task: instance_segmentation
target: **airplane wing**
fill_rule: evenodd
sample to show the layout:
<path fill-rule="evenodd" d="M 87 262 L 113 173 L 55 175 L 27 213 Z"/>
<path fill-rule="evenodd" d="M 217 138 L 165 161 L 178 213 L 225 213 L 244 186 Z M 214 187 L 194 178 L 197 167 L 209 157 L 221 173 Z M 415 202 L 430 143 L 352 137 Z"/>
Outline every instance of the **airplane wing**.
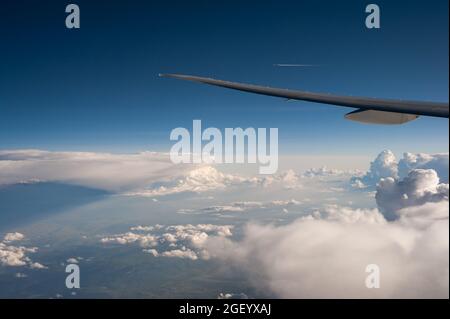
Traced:
<path fill-rule="evenodd" d="M 172 78 L 191 81 L 259 94 L 285 98 L 295 100 L 300 100 L 346 107 L 357 108 L 358 110 L 348 113 L 345 118 L 352 120 L 366 123 L 389 124 L 401 124 L 415 119 L 420 115 L 449 118 L 449 107 L 448 103 L 417 101 L 413 101 L 359 97 L 342 96 L 276 88 L 226 81 L 209 78 L 195 76 L 175 74 L 160 74 L 161 77 Z"/>

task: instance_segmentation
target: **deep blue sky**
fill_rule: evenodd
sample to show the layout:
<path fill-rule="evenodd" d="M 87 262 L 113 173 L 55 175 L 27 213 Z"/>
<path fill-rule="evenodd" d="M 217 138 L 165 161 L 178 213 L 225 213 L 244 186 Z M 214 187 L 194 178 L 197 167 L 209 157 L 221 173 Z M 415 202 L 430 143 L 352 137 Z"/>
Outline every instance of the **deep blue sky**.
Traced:
<path fill-rule="evenodd" d="M 65 29 L 65 7 L 70 1 L 28 1 L 6 0 L 0 6 L 0 149 L 21 148 L 37 148 L 67 150 L 101 150 L 126 152 L 146 149 L 167 151 L 170 147 L 169 132 L 177 126 L 191 127 L 193 119 L 202 119 L 204 126 L 227 127 L 279 127 L 281 152 L 299 154 L 373 154 L 387 147 L 396 151 L 435 152 L 448 150 L 448 119 L 423 118 L 403 126 L 372 126 L 347 121 L 342 118 L 350 109 L 266 97 L 157 77 L 158 73 L 176 72 L 288 88 L 339 94 L 438 101 L 448 101 L 448 1 L 236 1 L 162 1 L 158 4 L 148 1 L 75 1 L 81 8 L 81 30 Z M 381 30 L 365 29 L 365 5 L 376 2 L 381 8 Z M 313 68 L 275 68 L 273 63 L 296 63 L 321 65 Z"/>

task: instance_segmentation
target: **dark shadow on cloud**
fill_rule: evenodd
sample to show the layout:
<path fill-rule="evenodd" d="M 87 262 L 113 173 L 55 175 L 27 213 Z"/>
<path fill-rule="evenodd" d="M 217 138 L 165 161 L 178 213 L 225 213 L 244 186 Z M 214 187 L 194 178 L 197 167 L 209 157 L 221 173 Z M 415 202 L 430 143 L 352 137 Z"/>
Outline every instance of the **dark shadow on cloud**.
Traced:
<path fill-rule="evenodd" d="M 69 209 L 103 199 L 106 196 L 110 194 L 106 191 L 79 186 L 59 183 L 46 182 L 40 183 L 19 184 L 0 186 L 0 231 L 6 231 L 12 227 L 16 227 L 39 219 L 54 214 L 60 213 Z"/>

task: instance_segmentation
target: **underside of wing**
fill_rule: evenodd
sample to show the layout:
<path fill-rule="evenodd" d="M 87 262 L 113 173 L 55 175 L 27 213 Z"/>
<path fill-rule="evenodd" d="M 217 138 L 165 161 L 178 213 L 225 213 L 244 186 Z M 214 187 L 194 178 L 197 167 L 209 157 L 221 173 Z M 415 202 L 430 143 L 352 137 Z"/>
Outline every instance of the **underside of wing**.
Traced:
<path fill-rule="evenodd" d="M 407 115 L 401 119 L 396 119 L 402 123 L 413 119 L 409 115 L 420 115 L 449 118 L 449 107 L 448 103 L 397 100 L 347 96 L 342 96 L 320 93 L 315 93 L 302 91 L 282 89 L 241 83 L 220 80 L 209 78 L 195 76 L 174 74 L 160 74 L 160 76 L 197 82 L 237 90 L 259 94 L 285 98 L 292 100 L 299 100 L 340 106 L 356 108 L 360 111 L 367 110 L 384 111 L 380 113 L 368 113 L 356 115 L 352 115 L 349 119 L 362 118 L 384 118 L 384 121 L 395 123 L 395 118 L 399 115 L 393 115 L 389 121 L 386 115 L 381 114 L 385 112 L 402 113 Z M 368 123 L 376 123 L 372 121 Z"/>
<path fill-rule="evenodd" d="M 356 110 L 345 115 L 345 118 L 350 120 L 364 123 L 377 124 L 401 124 L 409 122 L 415 120 L 420 116 L 413 114 L 399 113 L 382 111 L 370 110 Z"/>

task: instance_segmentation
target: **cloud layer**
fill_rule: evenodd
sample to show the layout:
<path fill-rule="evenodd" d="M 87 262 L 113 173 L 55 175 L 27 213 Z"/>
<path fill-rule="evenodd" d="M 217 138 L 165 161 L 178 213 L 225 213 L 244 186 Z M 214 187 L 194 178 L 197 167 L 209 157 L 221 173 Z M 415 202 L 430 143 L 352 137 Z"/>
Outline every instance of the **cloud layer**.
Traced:
<path fill-rule="evenodd" d="M 217 168 L 210 165 L 172 164 L 168 154 L 153 152 L 145 152 L 133 154 L 121 154 L 82 152 L 53 152 L 37 150 L 0 151 L 0 185 L 23 183 L 50 182 L 60 182 L 122 193 L 132 196 L 156 197 L 190 192 L 197 193 L 223 190 L 230 187 L 239 186 L 257 186 L 266 187 L 270 185 L 281 185 L 287 189 L 295 189 L 300 188 L 300 175 L 291 170 L 270 176 L 256 176 L 246 177 L 238 175 L 221 173 Z M 324 173 L 326 171 L 318 171 L 313 174 Z"/>
<path fill-rule="evenodd" d="M 410 214 L 418 216 L 417 210 L 426 211 L 426 216 L 437 207 L 421 206 L 402 212 L 404 218 L 396 222 L 387 222 L 377 210 L 356 210 L 335 207 L 320 214 L 300 219 L 288 225 L 280 226 L 250 224 L 245 231 L 245 238 L 241 241 L 237 242 L 224 238 L 213 238 L 205 244 L 211 256 L 232 263 L 248 272 L 255 285 L 262 289 L 271 289 L 278 297 L 291 298 L 416 298 L 427 297 L 448 298 L 449 273 L 448 268 L 448 207 L 444 218 L 438 219 L 425 217 L 427 224 L 410 223 Z M 370 264 L 377 264 L 381 271 L 381 289 L 369 289 L 365 286 L 366 266 Z M 449 202 L 441 204 L 440 209 L 444 210 L 444 206 Z"/>
<path fill-rule="evenodd" d="M 201 259 L 216 259 L 247 272 L 249 278 L 258 289 L 270 290 L 276 297 L 291 298 L 418 298 L 425 297 L 448 298 L 449 271 L 448 266 L 449 227 L 448 220 L 448 200 L 400 209 L 398 220 L 389 223 L 377 209 L 355 209 L 333 205 L 307 215 L 287 225 L 264 225 L 251 223 L 246 226 L 243 239 L 235 241 L 230 225 L 177 225 L 162 227 L 158 230 L 151 226 L 138 226 L 133 229 L 145 229 L 145 231 L 108 236 L 100 240 L 106 244 L 134 244 L 143 248 L 143 252 L 158 257 L 189 259 L 193 261 Z M 366 268 L 370 264 L 379 265 L 381 272 L 381 289 L 369 289 L 365 286 Z"/>
<path fill-rule="evenodd" d="M 0 151 L 0 184 L 9 184 L 45 181 L 60 182 L 113 191 L 124 191 L 148 185 L 154 182 L 170 179 L 186 171 L 187 167 L 183 165 L 173 165 L 167 154 L 150 152 L 146 152 L 134 154 L 121 154 L 78 152 L 51 152 L 36 150 L 19 150 L 17 151 Z"/>
<path fill-rule="evenodd" d="M 158 229 L 154 226 L 137 226 L 133 232 L 102 238 L 103 243 L 134 244 L 141 246 L 144 252 L 156 257 L 179 258 L 189 259 L 193 261 L 201 259 L 216 259 L 245 271 L 250 279 L 257 288 L 271 291 L 277 297 L 298 298 L 449 298 L 449 235 L 448 184 L 441 182 L 439 176 L 445 173 L 445 155 L 405 155 L 398 163 L 391 152 L 385 150 L 373 161 L 369 172 L 359 180 L 365 185 L 378 185 L 375 195 L 378 209 L 354 208 L 332 205 L 316 209 L 288 224 L 259 224 L 251 221 L 243 230 L 243 238 L 239 240 L 233 237 L 231 226 L 205 225 L 179 225 L 163 227 Z M 204 213 L 237 213 L 279 206 L 298 205 L 299 201 L 273 201 L 261 202 L 244 201 L 221 205 L 209 206 L 199 210 Z M 324 169 L 311 171 L 301 176 L 292 171 L 263 179 L 249 179 L 237 181 L 266 187 L 278 183 L 288 182 L 297 185 L 304 178 L 341 175 L 345 179 L 345 174 Z M 232 184 L 234 179 L 208 169 L 201 178 L 203 185 L 221 185 L 212 189 L 221 190 Z M 380 289 L 367 289 L 366 284 L 366 266 L 373 263 L 380 267 L 381 285 Z M 200 179 L 191 180 L 186 179 L 174 189 L 191 189 Z"/>
<path fill-rule="evenodd" d="M 391 151 L 384 151 L 371 163 L 370 170 L 364 175 L 352 179 L 353 186 L 376 190 L 375 197 L 378 208 L 358 208 L 312 202 L 308 209 L 297 200 L 277 200 L 259 196 L 259 201 L 232 196 L 230 201 L 209 202 L 197 210 L 179 210 L 179 213 L 201 213 L 214 215 L 262 211 L 269 212 L 294 207 L 300 217 L 286 224 L 279 213 L 272 224 L 247 223 L 242 232 L 242 237 L 236 238 L 233 234 L 239 225 L 191 224 L 169 225 L 137 225 L 122 233 L 101 235 L 101 245 L 116 245 L 136 247 L 151 258 L 185 259 L 191 262 L 213 259 L 245 271 L 253 284 L 258 288 L 271 291 L 276 297 L 297 298 L 366 298 L 412 298 L 429 297 L 448 298 L 449 266 L 448 154 L 406 154 L 398 162 Z M 245 177 L 221 172 L 213 166 L 173 165 L 165 154 L 145 153 L 126 155 L 29 151 L 2 151 L 0 155 L 0 184 L 4 184 L 40 180 L 65 182 L 126 193 L 131 196 L 148 196 L 153 197 L 187 193 L 215 192 L 219 194 L 238 187 L 245 187 L 249 194 L 254 190 L 276 186 L 277 196 L 288 190 L 290 197 L 294 192 L 303 203 L 308 201 L 301 196 L 306 187 L 310 193 L 327 191 L 344 193 L 349 199 L 360 192 L 347 193 L 348 173 L 326 169 L 312 169 L 301 175 L 291 170 L 272 176 Z M 12 266 L 44 267 L 28 258 L 37 248 L 28 248 L 14 244 L 25 238 L 19 233 L 8 233 L 0 243 L 0 265 Z M 365 286 L 366 268 L 370 264 L 377 264 L 381 271 L 381 289 L 369 289 Z M 333 184 L 326 184 L 328 175 L 334 180 Z M 323 182 L 317 185 L 313 178 Z"/>

